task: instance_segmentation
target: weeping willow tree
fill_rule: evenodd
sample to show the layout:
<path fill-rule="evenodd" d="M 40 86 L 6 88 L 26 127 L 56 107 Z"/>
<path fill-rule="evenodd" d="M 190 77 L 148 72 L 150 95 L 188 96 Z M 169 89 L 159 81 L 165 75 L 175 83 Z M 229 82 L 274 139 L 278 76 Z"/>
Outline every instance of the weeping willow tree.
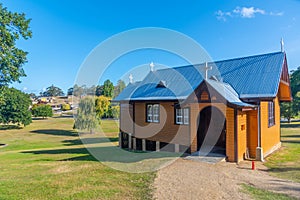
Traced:
<path fill-rule="evenodd" d="M 95 103 L 93 98 L 87 97 L 82 99 L 81 98 L 77 112 L 77 114 L 75 117 L 74 129 L 78 129 L 80 131 L 88 131 L 92 134 L 99 123 L 99 119 L 96 116 L 95 107 Z"/>

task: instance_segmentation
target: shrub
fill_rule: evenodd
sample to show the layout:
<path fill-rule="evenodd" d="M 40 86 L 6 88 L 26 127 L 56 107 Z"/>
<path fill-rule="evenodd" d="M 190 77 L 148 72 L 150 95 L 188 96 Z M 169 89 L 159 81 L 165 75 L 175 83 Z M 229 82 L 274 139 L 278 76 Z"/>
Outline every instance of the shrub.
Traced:
<path fill-rule="evenodd" d="M 50 105 L 42 104 L 35 104 L 34 106 L 33 104 L 32 111 L 32 115 L 35 117 L 40 117 L 44 118 L 51 117 L 53 116 L 53 112 L 51 107 Z"/>

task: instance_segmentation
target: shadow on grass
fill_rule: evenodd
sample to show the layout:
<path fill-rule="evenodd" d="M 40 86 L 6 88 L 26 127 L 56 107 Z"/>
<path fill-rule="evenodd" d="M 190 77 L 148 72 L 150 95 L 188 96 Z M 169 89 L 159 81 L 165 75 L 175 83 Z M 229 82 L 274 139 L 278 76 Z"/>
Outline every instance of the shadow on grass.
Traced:
<path fill-rule="evenodd" d="M 282 138 L 300 138 L 300 134 L 298 135 L 283 135 Z"/>
<path fill-rule="evenodd" d="M 53 118 L 73 118 L 73 115 L 69 115 L 65 114 L 65 115 L 54 116 Z"/>
<path fill-rule="evenodd" d="M 84 148 L 73 148 L 46 150 L 28 151 L 24 151 L 21 153 L 39 154 L 37 155 L 43 154 L 47 155 L 48 154 L 82 154 L 75 157 L 64 159 L 58 161 L 99 161 L 108 162 L 129 163 L 138 162 L 147 159 L 164 158 L 179 157 L 179 155 L 175 153 L 165 152 L 154 152 L 150 153 L 140 152 L 130 152 L 119 148 L 115 146 L 106 146 L 102 147 L 89 147 L 88 149 Z M 81 155 L 85 153 L 87 155 Z"/>
<path fill-rule="evenodd" d="M 285 166 L 281 168 L 274 168 L 268 169 L 265 171 L 272 172 L 285 172 L 296 171 L 300 171 L 300 167 L 289 167 Z"/>
<path fill-rule="evenodd" d="M 290 123 L 281 123 L 281 128 L 300 128 L 300 124 L 296 124 L 292 123 L 288 124 Z"/>
<path fill-rule="evenodd" d="M 23 128 L 17 125 L 0 125 L 0 130 L 8 130 L 17 129 L 21 129 Z"/>
<path fill-rule="evenodd" d="M 57 129 L 39 129 L 41 130 L 37 130 L 31 131 L 31 133 L 44 134 L 49 135 L 64 136 L 78 136 L 78 133 L 74 131 L 63 130 Z"/>
<path fill-rule="evenodd" d="M 110 142 L 117 142 L 118 140 L 118 138 L 116 137 L 112 137 L 110 138 L 105 138 L 107 139 L 101 138 L 84 138 L 72 140 L 65 140 L 61 142 L 63 142 L 65 146 L 69 146 L 85 144 L 96 144 L 105 143 L 109 142 L 106 140 L 109 139 Z"/>
<path fill-rule="evenodd" d="M 300 144 L 300 139 L 299 141 L 293 140 L 282 140 L 283 143 L 289 143 Z"/>

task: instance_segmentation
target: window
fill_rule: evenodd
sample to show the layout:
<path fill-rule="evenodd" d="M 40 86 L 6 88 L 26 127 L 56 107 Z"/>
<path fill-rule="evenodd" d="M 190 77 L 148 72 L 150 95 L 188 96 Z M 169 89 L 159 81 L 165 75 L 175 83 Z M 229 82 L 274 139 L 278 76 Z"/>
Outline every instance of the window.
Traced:
<path fill-rule="evenodd" d="M 271 101 L 269 102 L 268 103 L 268 126 L 270 127 L 275 125 L 275 116 L 274 107 L 274 103 L 275 102 Z"/>
<path fill-rule="evenodd" d="M 159 104 L 147 104 L 147 122 L 159 122 Z"/>
<path fill-rule="evenodd" d="M 185 109 L 176 109 L 176 124 L 187 124 L 185 125 L 189 124 L 189 109 L 187 108 L 183 108 Z"/>

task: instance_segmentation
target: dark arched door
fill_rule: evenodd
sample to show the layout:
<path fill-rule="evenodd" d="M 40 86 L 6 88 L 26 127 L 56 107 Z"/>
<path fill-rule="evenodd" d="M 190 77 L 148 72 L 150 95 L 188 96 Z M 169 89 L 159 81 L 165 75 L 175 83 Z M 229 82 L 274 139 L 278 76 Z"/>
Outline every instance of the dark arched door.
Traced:
<path fill-rule="evenodd" d="M 205 144 L 208 145 L 216 147 L 212 149 L 217 149 L 221 151 L 219 152 L 225 153 L 226 143 L 226 119 L 223 113 L 217 108 L 213 106 L 209 106 L 200 111 L 198 119 L 197 142 L 197 150 L 199 151 L 204 142 L 205 138 L 207 138 Z"/>

